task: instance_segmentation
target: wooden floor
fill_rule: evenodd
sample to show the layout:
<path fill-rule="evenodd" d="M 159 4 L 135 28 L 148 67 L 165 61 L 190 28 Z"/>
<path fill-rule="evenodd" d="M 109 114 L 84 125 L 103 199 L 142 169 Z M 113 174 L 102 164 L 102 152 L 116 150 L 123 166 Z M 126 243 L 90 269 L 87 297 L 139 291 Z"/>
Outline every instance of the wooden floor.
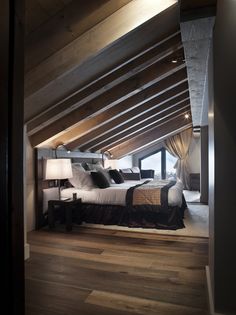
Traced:
<path fill-rule="evenodd" d="M 125 315 L 140 314 L 159 315 L 178 315 L 207 314 L 207 307 L 205 269 L 207 263 L 208 239 L 188 237 L 147 234 L 87 228 L 81 227 L 70 233 L 59 231 L 36 231 L 29 233 L 28 238 L 30 244 L 31 254 L 30 259 L 26 263 L 26 315 L 33 315 Z"/>

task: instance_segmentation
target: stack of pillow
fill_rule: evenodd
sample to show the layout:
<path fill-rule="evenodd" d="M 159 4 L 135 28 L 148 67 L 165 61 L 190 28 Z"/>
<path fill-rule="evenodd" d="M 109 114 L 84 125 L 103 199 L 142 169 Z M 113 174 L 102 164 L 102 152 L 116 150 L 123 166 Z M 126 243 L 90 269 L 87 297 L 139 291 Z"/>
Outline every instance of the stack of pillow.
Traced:
<path fill-rule="evenodd" d="M 142 170 L 141 171 L 139 167 L 134 167 L 130 168 L 122 169 L 120 170 L 125 180 L 139 180 L 144 178 L 148 178 L 149 179 L 154 178 L 155 172 L 153 169 L 148 169 Z"/>
<path fill-rule="evenodd" d="M 141 178 L 141 173 L 139 167 L 133 167 L 131 168 L 121 169 L 120 171 L 122 174 L 125 180 L 140 180 Z"/>
<path fill-rule="evenodd" d="M 119 184 L 124 182 L 124 179 L 122 175 L 118 170 L 114 169 L 105 169 L 101 164 L 79 163 L 72 163 L 72 169 L 73 177 L 68 179 L 71 185 L 76 188 L 86 190 L 90 190 L 93 188 L 105 188 L 110 187 L 110 184 L 115 182 Z"/>

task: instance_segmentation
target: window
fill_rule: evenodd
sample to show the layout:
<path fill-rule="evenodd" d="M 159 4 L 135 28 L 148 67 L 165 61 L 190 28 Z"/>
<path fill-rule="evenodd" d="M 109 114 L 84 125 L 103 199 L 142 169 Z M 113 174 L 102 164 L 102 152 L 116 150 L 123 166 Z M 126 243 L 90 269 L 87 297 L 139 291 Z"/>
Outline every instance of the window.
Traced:
<path fill-rule="evenodd" d="M 162 166 L 161 159 L 161 151 L 158 152 L 149 156 L 148 157 L 141 160 L 141 169 L 153 169 L 155 172 L 155 178 L 157 178 L 161 179 L 162 177 L 162 169 L 161 164 Z"/>
<path fill-rule="evenodd" d="M 166 177 L 167 179 L 171 178 L 175 178 L 176 176 L 176 169 L 174 167 L 177 161 L 177 158 L 172 155 L 167 151 L 166 152 Z"/>
<path fill-rule="evenodd" d="M 176 177 L 176 171 L 174 167 L 176 163 L 177 159 L 169 153 L 166 149 L 162 148 L 162 149 L 158 151 L 144 157 L 139 160 L 139 164 L 141 169 L 154 169 L 155 173 L 155 178 L 158 179 L 175 179 Z"/>

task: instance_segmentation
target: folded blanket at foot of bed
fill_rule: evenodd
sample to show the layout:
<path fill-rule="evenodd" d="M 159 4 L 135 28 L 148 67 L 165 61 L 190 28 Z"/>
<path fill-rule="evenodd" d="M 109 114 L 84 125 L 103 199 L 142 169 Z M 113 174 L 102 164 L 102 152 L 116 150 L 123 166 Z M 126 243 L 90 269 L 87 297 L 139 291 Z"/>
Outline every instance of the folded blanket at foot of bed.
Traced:
<path fill-rule="evenodd" d="M 127 206 L 148 206 L 154 210 L 163 210 L 168 209 L 168 193 L 170 188 L 175 185 L 176 181 L 159 180 L 157 181 L 146 181 L 143 183 L 129 188 L 126 195 L 126 202 Z"/>

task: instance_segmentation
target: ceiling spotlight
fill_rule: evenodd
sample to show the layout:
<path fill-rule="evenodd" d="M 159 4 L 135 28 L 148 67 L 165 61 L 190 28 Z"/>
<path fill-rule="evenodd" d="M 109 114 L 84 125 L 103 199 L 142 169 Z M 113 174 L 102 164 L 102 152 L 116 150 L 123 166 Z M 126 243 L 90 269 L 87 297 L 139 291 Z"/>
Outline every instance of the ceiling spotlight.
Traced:
<path fill-rule="evenodd" d="M 178 60 L 176 59 L 172 59 L 171 63 L 172 62 L 173 63 L 177 63 Z"/>
<path fill-rule="evenodd" d="M 187 113 L 184 115 L 185 119 L 189 119 L 190 115 Z"/>

